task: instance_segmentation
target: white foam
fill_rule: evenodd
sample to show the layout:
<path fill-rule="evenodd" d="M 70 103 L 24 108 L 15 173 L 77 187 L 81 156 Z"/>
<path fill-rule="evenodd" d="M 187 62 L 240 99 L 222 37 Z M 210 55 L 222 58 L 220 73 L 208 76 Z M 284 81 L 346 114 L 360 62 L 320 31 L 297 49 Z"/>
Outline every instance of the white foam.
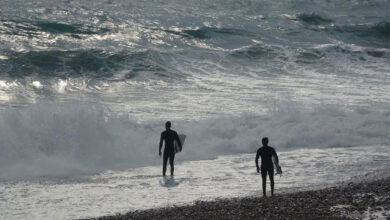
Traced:
<path fill-rule="evenodd" d="M 33 81 L 32 84 L 35 88 L 40 89 L 44 86 L 39 82 L 41 81 Z"/>
<path fill-rule="evenodd" d="M 65 92 L 68 85 L 68 84 L 67 80 L 59 80 L 57 84 L 54 85 L 54 89 L 56 89 L 59 93 L 63 93 Z"/>
<path fill-rule="evenodd" d="M 24 108 L 8 108 L 0 111 L 0 139 L 2 143 L 0 147 L 0 179 L 21 179 L 45 176 L 70 176 L 110 169 L 121 169 L 155 164 L 158 151 L 159 134 L 163 131 L 164 121 L 137 122 L 125 115 L 118 115 L 101 105 L 80 102 L 72 103 L 56 103 L 44 102 L 30 105 Z M 257 149 L 260 138 L 267 135 L 270 139 L 270 144 L 281 150 L 300 148 L 304 149 L 367 145 L 390 143 L 390 138 L 387 131 L 390 130 L 389 112 L 380 112 L 368 109 L 357 109 L 353 111 L 344 110 L 333 106 L 324 106 L 314 109 L 306 110 L 292 106 L 273 110 L 265 115 L 258 115 L 246 114 L 234 117 L 219 117 L 196 121 L 173 121 L 173 128 L 180 132 L 187 134 L 186 145 L 178 160 L 212 159 L 220 155 L 253 152 Z"/>
<path fill-rule="evenodd" d="M 30 181 L 14 181 L 0 182 L 0 207 L 6 212 L 0 212 L 0 219 L 75 219 L 87 217 L 95 217 L 151 208 L 166 206 L 190 204 L 198 200 L 211 200 L 219 198 L 224 198 L 261 195 L 261 176 L 256 172 L 254 160 L 255 152 L 248 154 L 240 154 L 221 156 L 213 160 L 190 161 L 176 162 L 174 179 L 162 179 L 161 174 L 161 159 L 157 157 L 154 158 L 159 165 L 116 171 L 108 171 L 93 175 L 88 175 L 71 178 L 46 178 Z M 284 172 L 282 177 L 275 176 L 276 190 L 277 194 L 285 192 L 325 187 L 343 181 L 350 181 L 351 177 L 380 169 L 388 171 L 389 161 L 375 159 L 390 157 L 389 145 L 386 146 L 370 146 L 346 148 L 306 149 L 279 152 L 280 163 Z M 375 176 L 361 176 L 370 179 L 375 179 Z M 175 157 L 179 160 L 182 156 L 182 152 Z M 342 207 L 337 206 L 340 212 Z M 58 167 L 63 163 L 59 162 Z M 269 194 L 269 184 L 267 188 Z M 370 216 L 373 214 L 371 209 Z"/>

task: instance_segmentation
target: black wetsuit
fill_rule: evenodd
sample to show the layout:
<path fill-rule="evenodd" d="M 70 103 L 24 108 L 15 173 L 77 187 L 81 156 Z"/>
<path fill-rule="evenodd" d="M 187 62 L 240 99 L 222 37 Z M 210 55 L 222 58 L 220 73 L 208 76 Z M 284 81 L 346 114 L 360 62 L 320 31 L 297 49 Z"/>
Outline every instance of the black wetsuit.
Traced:
<path fill-rule="evenodd" d="M 263 192 L 265 195 L 266 187 L 266 182 L 267 172 L 268 174 L 270 179 L 271 185 L 271 193 L 273 196 L 274 184 L 274 168 L 272 159 L 273 155 L 275 157 L 275 161 L 278 165 L 278 157 L 275 150 L 272 147 L 268 146 L 263 146 L 258 149 L 256 156 L 255 163 L 256 161 L 256 165 L 258 168 L 258 160 L 260 156 L 261 158 L 261 172 L 263 185 Z"/>
<path fill-rule="evenodd" d="M 167 130 L 161 133 L 161 137 L 159 147 L 159 152 L 161 152 L 163 141 L 164 139 L 165 143 L 165 146 L 163 156 L 163 176 L 165 176 L 168 159 L 170 164 L 171 170 L 171 175 L 173 175 L 174 171 L 174 161 L 175 153 L 174 144 L 174 140 L 178 140 L 177 141 L 181 148 L 181 142 L 178 135 L 176 131 L 169 129 L 167 129 Z"/>

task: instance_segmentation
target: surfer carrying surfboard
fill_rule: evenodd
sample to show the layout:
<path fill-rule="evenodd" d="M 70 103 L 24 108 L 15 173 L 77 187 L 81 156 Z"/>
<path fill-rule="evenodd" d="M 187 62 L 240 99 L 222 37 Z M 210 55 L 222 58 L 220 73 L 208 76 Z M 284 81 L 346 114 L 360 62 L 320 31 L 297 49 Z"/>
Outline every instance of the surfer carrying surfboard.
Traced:
<path fill-rule="evenodd" d="M 273 161 L 272 159 L 274 158 L 278 173 L 276 174 L 280 173 L 281 175 L 281 169 L 279 165 L 279 160 L 276 152 L 273 147 L 268 146 L 268 137 L 263 137 L 262 142 L 263 146 L 258 149 L 257 152 L 255 161 L 257 169 L 258 174 L 260 170 L 258 163 L 259 157 L 261 157 L 261 171 L 262 181 L 263 195 L 266 196 L 266 182 L 267 172 L 268 174 L 270 179 L 271 191 L 271 196 L 273 196 L 274 192 L 274 170 Z"/>
<path fill-rule="evenodd" d="M 171 129 L 171 121 L 166 121 L 165 126 L 166 130 L 161 133 L 161 136 L 159 146 L 159 156 L 161 157 L 162 153 L 161 151 L 163 143 L 164 140 L 165 142 L 165 146 L 163 156 L 163 176 L 165 176 L 166 172 L 167 165 L 168 159 L 170 164 L 171 170 L 171 176 L 173 176 L 174 172 L 174 163 L 175 151 L 174 142 L 176 141 L 178 144 L 180 149 L 182 148 L 182 144 L 178 135 L 176 131 L 172 130 Z"/>

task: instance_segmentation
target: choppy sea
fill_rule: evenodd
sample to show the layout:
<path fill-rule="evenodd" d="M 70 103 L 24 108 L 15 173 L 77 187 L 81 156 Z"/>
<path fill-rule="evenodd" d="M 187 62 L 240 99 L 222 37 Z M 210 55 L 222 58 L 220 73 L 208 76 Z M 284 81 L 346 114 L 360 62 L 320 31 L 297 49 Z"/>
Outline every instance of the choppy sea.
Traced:
<path fill-rule="evenodd" d="M 101 216 L 134 210 L 191 203 L 202 200 L 260 194 L 260 177 L 255 173 L 254 156 L 262 137 L 268 136 L 271 144 L 279 153 L 284 176 L 276 178 L 278 190 L 285 191 L 334 183 L 390 166 L 390 0 L 285 0 L 281 1 L 263 0 L 214 0 L 210 1 L 146 0 L 142 1 L 124 0 L 33 0 L 0 0 L 0 219 L 70 219 Z M 162 179 L 161 174 L 161 160 L 158 156 L 159 137 L 167 120 L 172 121 L 174 131 L 188 135 L 183 151 L 176 156 L 176 176 L 172 179 Z"/>

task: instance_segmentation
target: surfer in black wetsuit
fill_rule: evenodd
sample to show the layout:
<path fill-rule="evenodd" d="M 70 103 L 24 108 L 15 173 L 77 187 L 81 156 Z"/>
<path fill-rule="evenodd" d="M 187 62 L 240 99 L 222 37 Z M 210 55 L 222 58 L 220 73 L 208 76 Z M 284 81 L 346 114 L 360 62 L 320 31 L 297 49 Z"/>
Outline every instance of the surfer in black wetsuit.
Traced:
<path fill-rule="evenodd" d="M 274 168 L 272 158 L 273 156 L 275 159 L 275 163 L 279 165 L 279 160 L 276 152 L 273 147 L 268 146 L 268 137 L 263 137 L 262 142 L 263 146 L 258 149 L 257 152 L 255 161 L 257 169 L 258 174 L 260 170 L 258 163 L 259 157 L 261 157 L 261 169 L 262 181 L 263 195 L 266 196 L 266 182 L 267 172 L 268 174 L 270 179 L 271 189 L 271 196 L 273 196 L 274 192 Z"/>
<path fill-rule="evenodd" d="M 170 164 L 171 170 L 171 176 L 173 176 L 174 172 L 174 160 L 175 154 L 174 143 L 174 139 L 175 141 L 176 139 L 181 149 L 181 142 L 178 135 L 176 131 L 170 129 L 171 127 L 171 122 L 167 121 L 165 125 L 166 129 L 165 131 L 161 133 L 161 136 L 159 146 L 159 156 L 161 157 L 162 152 L 161 151 L 163 143 L 163 141 L 165 141 L 165 145 L 163 157 L 163 176 L 165 176 L 166 172 L 167 163 L 168 159 Z"/>

